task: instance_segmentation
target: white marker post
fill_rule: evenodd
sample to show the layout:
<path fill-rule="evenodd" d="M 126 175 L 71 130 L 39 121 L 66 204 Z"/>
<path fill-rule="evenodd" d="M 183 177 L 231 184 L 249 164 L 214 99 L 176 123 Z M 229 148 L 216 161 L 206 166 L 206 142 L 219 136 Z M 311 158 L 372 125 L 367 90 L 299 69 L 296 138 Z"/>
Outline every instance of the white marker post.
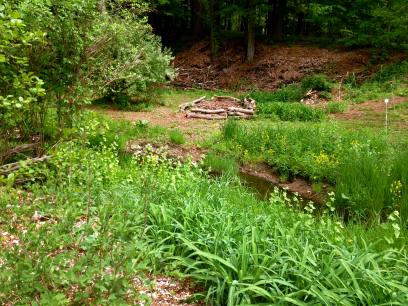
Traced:
<path fill-rule="evenodd" d="M 387 97 L 384 101 L 386 110 L 385 111 L 385 121 L 386 133 L 388 133 L 388 106 L 389 100 Z"/>

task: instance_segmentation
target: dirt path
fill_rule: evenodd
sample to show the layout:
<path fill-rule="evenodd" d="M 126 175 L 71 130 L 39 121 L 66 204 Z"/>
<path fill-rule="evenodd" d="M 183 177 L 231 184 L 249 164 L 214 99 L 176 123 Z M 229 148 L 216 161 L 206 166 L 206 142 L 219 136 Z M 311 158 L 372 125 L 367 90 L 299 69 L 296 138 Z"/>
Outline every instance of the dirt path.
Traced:
<path fill-rule="evenodd" d="M 136 122 L 140 120 L 147 120 L 151 126 L 159 126 L 171 129 L 178 129 L 183 132 L 189 142 L 195 143 L 205 139 L 220 129 L 224 120 L 216 121 L 212 121 L 200 119 L 192 119 L 186 118 L 185 114 L 177 111 L 174 107 L 168 106 L 155 107 L 152 111 L 133 112 L 131 111 L 123 111 L 112 109 L 105 109 L 98 107 L 92 107 L 93 110 L 104 114 L 113 119 L 127 120 L 132 122 Z"/>

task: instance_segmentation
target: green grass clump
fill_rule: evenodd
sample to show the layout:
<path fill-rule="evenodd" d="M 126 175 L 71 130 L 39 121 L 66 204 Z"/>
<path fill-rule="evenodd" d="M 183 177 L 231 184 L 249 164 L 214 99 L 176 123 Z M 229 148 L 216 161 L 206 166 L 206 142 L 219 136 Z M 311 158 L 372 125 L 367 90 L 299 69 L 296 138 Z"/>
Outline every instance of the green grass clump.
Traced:
<path fill-rule="evenodd" d="M 257 101 L 258 105 L 261 104 L 273 102 L 299 102 L 303 97 L 303 92 L 301 88 L 296 84 L 292 84 L 290 85 L 286 85 L 274 92 L 256 91 L 251 93 L 250 96 Z"/>
<path fill-rule="evenodd" d="M 274 102 L 276 103 L 260 104 L 257 111 L 261 114 L 270 115 L 275 116 L 283 121 L 307 121 L 318 122 L 324 120 L 326 116 L 324 110 L 318 108 L 314 108 L 300 103 L 282 103 Z"/>
<path fill-rule="evenodd" d="M 205 167 L 211 170 L 209 171 L 215 172 L 219 174 L 234 175 L 238 173 L 238 167 L 236 162 L 234 158 L 229 157 L 225 157 L 219 156 L 213 153 L 208 153 L 205 158 L 204 161 L 204 167 Z"/>
<path fill-rule="evenodd" d="M 331 114 L 334 113 L 343 113 L 348 111 L 348 104 L 344 102 L 332 102 L 332 101 L 327 104 L 326 109 L 327 113 Z"/>
<path fill-rule="evenodd" d="M 330 92 L 333 86 L 333 84 L 329 81 L 325 75 L 321 74 L 317 74 L 317 75 L 308 76 L 303 79 L 301 83 L 301 87 L 304 93 L 305 92 L 309 90 L 326 91 Z"/>
<path fill-rule="evenodd" d="M 170 142 L 176 144 L 180 145 L 185 143 L 186 141 L 183 133 L 178 129 L 174 129 L 174 130 L 169 131 L 169 134 Z"/>
<path fill-rule="evenodd" d="M 163 273 L 174 272 L 199 284 L 203 289 L 201 296 L 210 305 L 283 305 L 287 304 L 344 305 L 407 304 L 407 284 L 408 267 L 404 236 L 396 238 L 395 223 L 389 223 L 372 230 L 353 224 L 350 228 L 327 214 L 318 219 L 307 213 L 292 210 L 287 206 L 293 204 L 282 194 L 274 192 L 269 202 L 261 202 L 244 188 L 225 177 L 211 179 L 196 166 L 188 164 L 180 165 L 167 160 L 157 160 L 157 156 L 146 156 L 142 165 L 133 159 L 121 166 L 114 148 L 107 147 L 91 148 L 76 141 L 60 145 L 55 151 L 46 185 L 26 185 L 26 191 L 8 188 L 6 192 L 0 192 L 0 212 L 3 219 L 1 226 L 2 232 L 12 233 L 19 242 L 15 247 L 0 249 L 1 266 L 0 275 L 0 303 L 85 304 L 92 300 L 96 304 L 138 304 L 150 300 L 134 288 L 134 276 L 143 277 L 143 273 Z M 42 222 L 33 221 L 32 215 L 43 216 Z"/>

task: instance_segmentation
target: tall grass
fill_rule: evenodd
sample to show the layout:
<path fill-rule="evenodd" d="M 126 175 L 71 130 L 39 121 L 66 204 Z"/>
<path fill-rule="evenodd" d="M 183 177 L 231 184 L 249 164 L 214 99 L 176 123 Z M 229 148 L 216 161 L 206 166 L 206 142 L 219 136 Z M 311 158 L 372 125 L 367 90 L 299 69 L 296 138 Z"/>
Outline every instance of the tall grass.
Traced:
<path fill-rule="evenodd" d="M 257 125 L 228 121 L 223 128 L 223 136 L 226 148 L 242 158 L 246 156 L 263 160 L 286 177 L 301 176 L 313 181 L 326 181 L 335 186 L 336 204 L 339 209 L 348 215 L 366 219 L 371 222 L 376 222 L 383 219 L 394 210 L 400 211 L 403 223 L 408 222 L 407 215 L 407 207 L 408 203 L 407 190 L 408 157 L 406 148 L 397 151 L 388 145 L 385 135 L 377 134 L 367 131 L 354 132 L 340 127 L 333 123 L 307 124 L 279 123 Z"/>
<path fill-rule="evenodd" d="M 276 91 L 272 92 L 255 91 L 249 95 L 256 100 L 258 104 L 261 104 L 273 102 L 299 102 L 303 97 L 304 93 L 300 87 L 296 84 L 293 84 L 284 86 Z"/>
<path fill-rule="evenodd" d="M 260 104 L 258 107 L 258 113 L 266 115 L 272 115 L 283 121 L 304 121 L 319 122 L 325 119 L 325 114 L 324 110 L 318 108 L 314 108 L 301 103 L 284 103 L 274 102 L 276 103 Z"/>

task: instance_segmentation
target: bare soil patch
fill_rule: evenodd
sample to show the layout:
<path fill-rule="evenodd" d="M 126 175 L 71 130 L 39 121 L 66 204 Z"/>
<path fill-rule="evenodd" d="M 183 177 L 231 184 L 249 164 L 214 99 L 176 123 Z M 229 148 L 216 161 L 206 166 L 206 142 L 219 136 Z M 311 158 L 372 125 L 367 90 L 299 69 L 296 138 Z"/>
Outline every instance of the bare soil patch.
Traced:
<path fill-rule="evenodd" d="M 349 110 L 344 113 L 340 113 L 332 114 L 331 117 L 336 119 L 343 120 L 351 120 L 362 119 L 369 114 L 376 114 L 385 113 L 385 104 L 383 100 L 370 100 L 372 101 L 367 101 L 363 103 L 355 104 L 351 105 Z M 388 107 L 391 111 L 393 107 L 397 105 L 408 101 L 408 97 L 395 97 L 389 100 Z"/>
<path fill-rule="evenodd" d="M 154 284 L 150 286 L 146 286 L 141 279 L 137 277 L 133 279 L 135 286 L 139 292 L 147 297 L 151 300 L 151 303 L 146 303 L 142 301 L 138 301 L 138 305 L 145 306 L 143 305 L 160 306 L 172 306 L 176 305 L 187 306 L 193 306 L 206 305 L 202 302 L 189 303 L 188 300 L 193 294 L 199 292 L 199 288 L 191 282 L 187 280 L 179 280 L 166 276 L 150 276 L 149 280 Z"/>
<path fill-rule="evenodd" d="M 182 87 L 217 88 L 225 88 L 238 90 L 247 90 L 255 88 L 266 90 L 273 90 L 285 84 L 300 81 L 304 76 L 316 73 L 324 73 L 334 78 L 340 79 L 353 72 L 359 80 L 363 78 L 369 73 L 369 62 L 370 54 L 367 50 L 347 51 L 336 49 L 329 49 L 303 45 L 269 45 L 257 42 L 255 58 L 251 64 L 245 63 L 245 52 L 243 44 L 239 42 L 226 42 L 215 59 L 211 60 L 209 42 L 203 41 L 194 45 L 190 48 L 178 54 L 175 59 L 174 64 L 178 71 L 178 76 L 174 83 Z M 375 70 L 375 67 L 370 69 Z"/>

